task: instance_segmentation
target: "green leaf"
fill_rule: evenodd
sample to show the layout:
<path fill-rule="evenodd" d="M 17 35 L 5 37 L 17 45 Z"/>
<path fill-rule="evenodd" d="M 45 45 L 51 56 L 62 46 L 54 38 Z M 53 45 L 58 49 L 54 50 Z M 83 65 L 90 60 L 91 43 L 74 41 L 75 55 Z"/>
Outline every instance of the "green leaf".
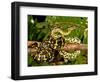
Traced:
<path fill-rule="evenodd" d="M 33 60 L 32 56 L 29 55 L 28 58 L 28 65 L 32 65 Z"/>

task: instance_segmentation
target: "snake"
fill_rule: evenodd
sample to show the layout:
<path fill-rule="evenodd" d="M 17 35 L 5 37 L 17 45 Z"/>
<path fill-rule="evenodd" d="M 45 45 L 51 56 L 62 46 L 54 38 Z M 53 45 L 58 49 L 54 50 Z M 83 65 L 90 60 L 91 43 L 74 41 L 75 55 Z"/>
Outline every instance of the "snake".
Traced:
<path fill-rule="evenodd" d="M 65 63 L 72 59 L 74 59 L 80 54 L 80 50 L 75 51 L 72 53 L 67 52 L 63 50 L 60 49 L 65 45 L 66 42 L 71 43 L 78 43 L 78 45 L 81 41 L 79 38 L 75 37 L 70 38 L 69 36 L 69 38 L 65 38 L 65 36 L 67 36 L 76 28 L 68 28 L 68 32 L 65 32 L 59 28 L 55 27 L 54 28 L 51 32 L 50 38 L 45 41 L 39 43 L 35 42 L 36 43 L 38 44 L 35 46 L 37 49 L 36 53 L 33 53 L 32 58 L 33 56 L 34 61 L 41 62 L 48 62 L 53 61 L 53 60 L 55 57 L 55 52 L 53 51 L 57 51 L 59 55 L 59 57 L 62 57 L 63 58 Z"/>

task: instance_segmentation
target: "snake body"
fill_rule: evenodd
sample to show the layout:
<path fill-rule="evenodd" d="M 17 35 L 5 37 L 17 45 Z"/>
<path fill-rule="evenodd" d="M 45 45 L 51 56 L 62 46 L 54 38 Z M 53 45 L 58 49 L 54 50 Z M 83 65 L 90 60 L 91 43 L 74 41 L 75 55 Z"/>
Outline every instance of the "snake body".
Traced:
<path fill-rule="evenodd" d="M 59 28 L 54 28 L 51 32 L 50 38 L 47 40 L 43 42 L 39 43 L 34 47 L 37 47 L 37 52 L 35 53 L 33 53 L 33 59 L 37 61 L 38 62 L 49 62 L 54 60 L 55 59 L 55 55 L 57 52 L 57 56 L 58 54 L 60 58 L 61 56 L 64 60 L 64 62 L 68 62 L 69 60 L 74 59 L 80 54 L 80 53 L 79 49 L 78 51 L 75 51 L 72 53 L 67 52 L 63 50 L 60 49 L 64 46 L 64 45 L 66 42 L 71 43 L 78 43 L 79 44 L 81 42 L 80 39 L 76 38 L 78 37 L 68 38 L 63 37 L 66 36 L 70 34 L 72 30 L 76 29 L 75 28 L 71 28 L 67 31 L 69 32 L 65 32 L 63 31 Z"/>

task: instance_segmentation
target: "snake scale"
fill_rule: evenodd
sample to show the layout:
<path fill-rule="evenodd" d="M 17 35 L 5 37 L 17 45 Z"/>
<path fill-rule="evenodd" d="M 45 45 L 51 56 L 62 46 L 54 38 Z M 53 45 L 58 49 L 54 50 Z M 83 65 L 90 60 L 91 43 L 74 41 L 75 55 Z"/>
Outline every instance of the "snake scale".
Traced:
<path fill-rule="evenodd" d="M 31 53 L 32 58 L 33 56 L 34 61 L 41 62 L 50 62 L 54 61 L 55 63 L 55 59 L 57 61 L 62 61 L 66 63 L 70 60 L 74 59 L 80 54 L 80 50 L 77 50 L 73 52 L 69 52 L 62 50 L 62 46 L 63 48 L 66 42 L 69 43 L 73 43 L 80 44 L 80 42 L 81 42 L 79 38 L 75 37 L 70 38 L 70 37 L 68 38 L 66 38 L 64 37 L 68 35 L 76 28 L 72 27 L 74 28 L 70 28 L 69 27 L 68 32 L 65 32 L 60 29 L 61 28 L 54 27 L 54 28 L 51 32 L 50 38 L 48 40 L 41 42 L 35 42 L 31 47 L 35 48 L 36 50 L 35 52 Z"/>

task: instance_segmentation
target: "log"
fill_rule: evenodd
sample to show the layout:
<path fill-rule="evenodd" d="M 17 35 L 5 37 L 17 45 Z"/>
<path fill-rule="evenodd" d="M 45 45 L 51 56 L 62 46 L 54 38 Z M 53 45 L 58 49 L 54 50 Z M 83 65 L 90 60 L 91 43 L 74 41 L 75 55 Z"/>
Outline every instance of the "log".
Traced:
<path fill-rule="evenodd" d="M 74 43 L 76 44 L 72 43 L 68 43 L 70 44 L 65 44 L 63 48 L 62 49 L 66 51 L 74 50 L 72 51 L 77 50 L 87 51 L 88 49 L 88 48 L 87 44 L 80 44 Z M 36 49 L 34 48 L 30 48 L 30 46 L 34 44 L 36 41 L 28 41 L 28 53 L 35 53 L 36 51 Z"/>
<path fill-rule="evenodd" d="M 87 50 L 88 49 L 87 44 L 78 44 L 74 43 L 76 44 L 72 43 L 72 45 L 70 42 L 69 44 L 65 44 L 63 48 L 65 51 L 74 50 Z"/>

